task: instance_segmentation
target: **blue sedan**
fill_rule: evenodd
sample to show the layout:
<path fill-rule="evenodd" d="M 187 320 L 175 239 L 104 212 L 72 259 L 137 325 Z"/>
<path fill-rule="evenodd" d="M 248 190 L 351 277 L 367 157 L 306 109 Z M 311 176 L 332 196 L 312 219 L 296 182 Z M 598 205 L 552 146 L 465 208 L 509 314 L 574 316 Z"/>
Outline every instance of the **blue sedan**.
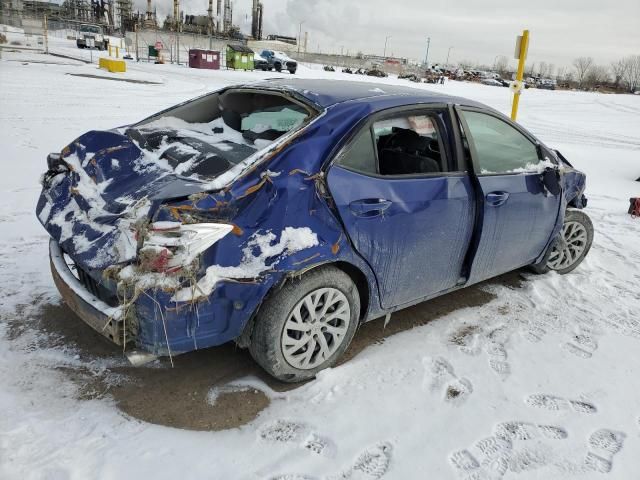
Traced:
<path fill-rule="evenodd" d="M 501 114 L 477 102 L 406 87 L 323 80 L 277 79 L 263 82 L 227 87 L 168 109 L 134 124 L 105 131 L 89 131 L 49 158 L 36 214 L 51 237 L 49 248 L 53 278 L 67 304 L 88 324 L 124 349 L 131 360 L 138 363 L 234 341 L 249 350 L 257 362 L 274 377 L 289 382 L 305 380 L 338 361 L 361 323 L 524 266 L 538 272 L 568 273 L 578 266 L 592 246 L 593 226 L 585 213 L 585 175 L 573 168 L 565 158 Z"/>

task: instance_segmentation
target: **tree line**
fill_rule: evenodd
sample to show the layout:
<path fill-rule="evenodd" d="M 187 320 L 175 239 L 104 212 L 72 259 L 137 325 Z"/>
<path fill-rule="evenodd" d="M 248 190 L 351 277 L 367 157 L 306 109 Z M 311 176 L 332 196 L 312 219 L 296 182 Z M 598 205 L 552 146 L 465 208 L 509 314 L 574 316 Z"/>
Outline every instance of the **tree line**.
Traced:
<path fill-rule="evenodd" d="M 525 77 L 544 78 L 556 79 L 558 83 L 567 87 L 590 90 L 602 87 L 607 87 L 620 91 L 626 91 L 632 93 L 640 89 L 640 55 L 631 55 L 613 62 L 607 66 L 596 64 L 592 57 L 579 57 L 573 60 L 572 67 L 556 67 L 553 63 L 541 62 L 532 62 L 525 66 Z M 498 73 L 504 78 L 510 78 L 513 73 L 513 69 L 509 64 L 509 59 L 505 56 L 497 56 L 492 66 L 485 65 L 476 67 L 481 70 L 490 70 Z M 463 61 L 458 65 L 465 70 L 473 69 L 473 62 Z"/>

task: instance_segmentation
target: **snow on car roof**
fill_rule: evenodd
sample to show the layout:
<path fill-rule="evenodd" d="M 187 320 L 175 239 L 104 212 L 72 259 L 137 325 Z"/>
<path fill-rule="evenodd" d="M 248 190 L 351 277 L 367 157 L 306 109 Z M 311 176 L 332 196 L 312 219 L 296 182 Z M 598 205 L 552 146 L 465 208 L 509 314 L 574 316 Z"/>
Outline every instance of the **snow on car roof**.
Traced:
<path fill-rule="evenodd" d="M 462 103 L 468 105 L 484 106 L 476 102 L 419 88 L 370 82 L 357 82 L 341 80 L 286 78 L 277 78 L 250 84 L 252 88 L 259 87 L 285 89 L 293 91 L 307 99 L 311 102 L 324 108 L 347 101 L 371 101 L 377 97 L 394 97 L 398 106 L 416 103 Z"/>

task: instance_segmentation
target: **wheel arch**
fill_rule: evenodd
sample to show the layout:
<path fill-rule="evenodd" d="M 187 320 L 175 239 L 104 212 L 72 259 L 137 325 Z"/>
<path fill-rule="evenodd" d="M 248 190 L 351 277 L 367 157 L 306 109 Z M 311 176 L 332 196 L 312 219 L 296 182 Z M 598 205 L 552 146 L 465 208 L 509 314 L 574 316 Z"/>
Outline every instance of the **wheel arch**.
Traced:
<path fill-rule="evenodd" d="M 242 348 L 248 348 L 251 337 L 259 311 L 266 299 L 280 291 L 285 285 L 293 279 L 301 276 L 313 270 L 330 266 L 335 267 L 347 274 L 354 283 L 357 289 L 360 300 L 360 316 L 359 320 L 361 324 L 367 317 L 371 300 L 371 293 L 369 284 L 365 273 L 357 266 L 349 262 L 342 260 L 324 262 L 315 264 L 301 270 L 287 273 L 277 282 L 271 287 L 251 316 L 247 322 L 241 334 L 236 340 L 237 345 Z"/>

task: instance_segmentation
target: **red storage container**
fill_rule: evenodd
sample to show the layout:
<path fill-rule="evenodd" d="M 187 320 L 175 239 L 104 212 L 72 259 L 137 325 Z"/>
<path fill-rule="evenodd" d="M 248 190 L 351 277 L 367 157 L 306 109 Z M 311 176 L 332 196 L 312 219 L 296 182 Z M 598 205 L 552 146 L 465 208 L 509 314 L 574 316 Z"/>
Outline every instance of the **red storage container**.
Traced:
<path fill-rule="evenodd" d="M 189 49 L 189 68 L 211 69 L 220 70 L 220 51 L 197 49 Z"/>

